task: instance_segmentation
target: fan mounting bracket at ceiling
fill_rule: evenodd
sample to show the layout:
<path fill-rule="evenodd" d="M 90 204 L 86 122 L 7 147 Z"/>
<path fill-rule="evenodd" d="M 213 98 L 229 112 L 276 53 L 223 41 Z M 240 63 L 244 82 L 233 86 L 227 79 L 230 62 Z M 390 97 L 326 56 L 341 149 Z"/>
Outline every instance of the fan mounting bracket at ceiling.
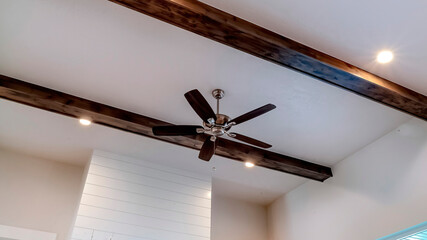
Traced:
<path fill-rule="evenodd" d="M 220 89 L 216 89 L 212 91 L 212 94 L 214 98 L 218 100 L 223 98 L 225 93 L 224 90 Z"/>

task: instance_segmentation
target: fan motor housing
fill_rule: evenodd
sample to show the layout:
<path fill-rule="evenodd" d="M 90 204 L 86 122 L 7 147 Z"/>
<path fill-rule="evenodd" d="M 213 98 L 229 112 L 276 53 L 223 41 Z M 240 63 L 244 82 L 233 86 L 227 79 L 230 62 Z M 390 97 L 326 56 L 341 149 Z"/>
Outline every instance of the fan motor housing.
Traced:
<path fill-rule="evenodd" d="M 218 125 L 226 125 L 224 124 L 230 121 L 230 117 L 226 116 L 228 115 L 220 114 L 216 114 L 217 119 L 215 123 Z"/>
<path fill-rule="evenodd" d="M 225 134 L 226 132 L 227 125 L 226 124 L 230 121 L 230 117 L 226 116 L 228 115 L 220 114 L 216 114 L 217 119 L 214 124 L 206 123 L 205 122 L 203 123 L 204 127 L 209 129 L 206 133 L 215 136 L 221 136 Z"/>

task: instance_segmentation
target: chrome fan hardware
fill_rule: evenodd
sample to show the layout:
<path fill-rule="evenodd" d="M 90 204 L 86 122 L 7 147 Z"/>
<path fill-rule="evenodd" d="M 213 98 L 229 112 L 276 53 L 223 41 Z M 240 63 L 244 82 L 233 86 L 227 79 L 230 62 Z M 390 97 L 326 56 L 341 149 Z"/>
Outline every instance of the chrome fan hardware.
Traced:
<path fill-rule="evenodd" d="M 203 160 L 209 161 L 213 155 L 216 147 L 215 143 L 218 137 L 225 136 L 263 148 L 270 148 L 271 145 L 235 132 L 230 132 L 231 128 L 234 126 L 264 114 L 276 108 L 276 106 L 272 104 L 268 104 L 232 119 L 227 115 L 219 113 L 220 100 L 224 97 L 225 92 L 221 89 L 216 89 L 212 91 L 212 95 L 217 101 L 216 114 L 201 93 L 196 89 L 195 89 L 183 94 L 193 109 L 203 121 L 202 126 L 196 125 L 180 125 L 158 126 L 153 127 L 153 134 L 159 136 L 169 136 L 192 135 L 202 134 L 206 135 L 206 139 L 202 146 L 198 157 Z"/>

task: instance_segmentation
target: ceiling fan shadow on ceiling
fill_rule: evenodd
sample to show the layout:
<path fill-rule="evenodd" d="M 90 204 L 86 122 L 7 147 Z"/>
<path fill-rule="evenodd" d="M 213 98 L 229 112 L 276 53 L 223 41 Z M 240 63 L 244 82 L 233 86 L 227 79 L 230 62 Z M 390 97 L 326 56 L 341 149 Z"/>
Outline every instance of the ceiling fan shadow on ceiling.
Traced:
<path fill-rule="evenodd" d="M 191 135 L 206 134 L 207 137 L 202 146 L 199 154 L 199 158 L 206 161 L 209 161 L 215 152 L 216 145 L 215 143 L 217 138 L 224 135 L 262 148 L 269 148 L 272 146 L 266 143 L 235 132 L 230 132 L 230 129 L 234 126 L 264 114 L 276 108 L 276 106 L 272 104 L 268 104 L 244 114 L 236 118 L 232 119 L 227 115 L 219 113 L 219 100 L 224 97 L 224 91 L 220 89 L 216 89 L 212 91 L 212 95 L 217 101 L 217 112 L 216 114 L 201 93 L 196 89 L 195 89 L 188 92 L 184 95 L 187 100 L 193 109 L 203 121 L 203 126 L 195 125 L 180 125 L 156 126 L 152 128 L 153 134 L 157 136 L 178 136 Z"/>

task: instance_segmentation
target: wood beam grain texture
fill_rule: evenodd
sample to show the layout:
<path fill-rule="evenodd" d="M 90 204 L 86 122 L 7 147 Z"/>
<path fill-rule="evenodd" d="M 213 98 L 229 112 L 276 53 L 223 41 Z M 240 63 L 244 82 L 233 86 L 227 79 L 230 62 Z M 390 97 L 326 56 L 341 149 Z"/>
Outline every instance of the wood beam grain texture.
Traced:
<path fill-rule="evenodd" d="M 423 95 L 373 74 L 333 57 L 280 35 L 203 3 L 195 0 L 109 0 L 111 1 L 200 35 L 258 57 L 311 76 L 315 78 L 373 100 L 427 121 L 427 97 Z"/>
<path fill-rule="evenodd" d="M 95 123 L 171 143 L 190 148 L 199 150 L 207 136 L 203 135 L 189 136 L 155 136 L 152 131 L 152 127 L 157 126 L 172 125 L 172 124 L 159 120 L 120 109 L 110 106 L 74 96 L 61 92 L 26 82 L 6 76 L 0 75 L 0 97 L 6 99 L 49 111 L 77 118 L 89 118 Z M 251 161 L 262 167 L 292 174 L 319 181 L 323 181 L 332 176 L 332 172 L 330 168 L 298 159 L 229 140 L 220 137 L 217 142 L 216 155 L 235 160 L 242 161 Z M 195 153 L 195 162 L 198 156 Z"/>

